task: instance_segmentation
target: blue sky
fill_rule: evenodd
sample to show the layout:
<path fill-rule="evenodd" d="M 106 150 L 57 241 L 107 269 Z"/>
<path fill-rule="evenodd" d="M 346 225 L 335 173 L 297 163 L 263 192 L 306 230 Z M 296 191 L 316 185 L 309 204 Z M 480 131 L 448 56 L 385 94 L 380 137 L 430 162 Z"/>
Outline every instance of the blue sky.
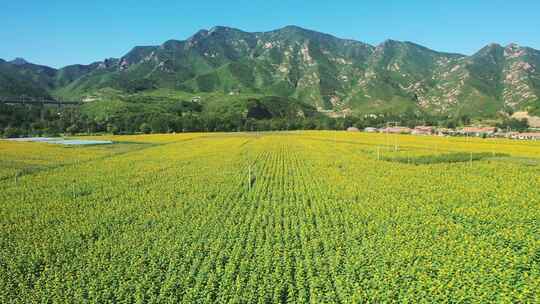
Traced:
<path fill-rule="evenodd" d="M 97 0 L 90 1 L 66 0 L 20 0 L 16 1 L 4 1 L 0 8 L 0 58 L 9 60 L 15 57 L 23 57 L 32 62 L 58 67 L 76 63 L 86 64 L 109 57 L 120 57 L 136 45 L 157 45 L 169 39 L 185 39 L 200 29 L 220 25 L 235 27 L 247 31 L 266 31 L 289 25 L 296 25 L 346 38 L 350 38 L 376 45 L 386 39 L 405 40 L 412 41 L 440 51 L 471 54 L 492 41 L 505 45 L 511 42 L 540 49 L 540 0 L 509 1 L 497 0 L 444 1 L 430 0 L 392 0 L 364 1 L 360 0 L 332 1 L 313 0 L 309 1 L 241 0 L 218 1 L 210 0 L 186 1 L 147 0 L 143 1 Z"/>

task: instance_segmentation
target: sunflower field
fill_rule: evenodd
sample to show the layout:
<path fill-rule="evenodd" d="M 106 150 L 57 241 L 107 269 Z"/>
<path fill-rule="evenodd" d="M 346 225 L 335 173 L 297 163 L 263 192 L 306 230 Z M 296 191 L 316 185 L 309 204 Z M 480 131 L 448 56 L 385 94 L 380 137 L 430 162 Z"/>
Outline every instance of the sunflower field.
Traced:
<path fill-rule="evenodd" d="M 273 133 L 212 133 L 127 136 L 113 136 L 114 145 L 67 148 L 40 143 L 0 141 L 0 303 L 381 303 L 385 302 L 520 303 L 540 302 L 540 142 L 337 132 L 309 131 Z"/>

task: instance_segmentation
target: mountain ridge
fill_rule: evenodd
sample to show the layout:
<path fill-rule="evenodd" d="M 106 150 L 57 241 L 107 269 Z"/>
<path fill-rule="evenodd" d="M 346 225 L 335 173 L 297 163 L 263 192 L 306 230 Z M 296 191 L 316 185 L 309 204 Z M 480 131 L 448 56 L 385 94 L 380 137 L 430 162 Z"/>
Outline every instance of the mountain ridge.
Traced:
<path fill-rule="evenodd" d="M 8 63 L 0 61 L 0 73 L 22 77 L 26 84 L 41 89 L 34 92 L 62 96 L 87 96 L 107 87 L 123 91 L 134 92 L 163 88 L 188 92 L 220 92 L 224 94 L 250 93 L 292 97 L 309 103 L 321 110 L 343 111 L 368 113 L 382 111 L 425 111 L 441 114 L 467 113 L 471 115 L 490 117 L 501 111 L 525 110 L 534 112 L 540 110 L 540 51 L 512 43 L 505 46 L 492 42 L 471 56 L 434 50 L 412 42 L 388 39 L 376 46 L 351 39 L 345 39 L 291 25 L 279 29 L 265 32 L 247 32 L 232 27 L 220 26 L 200 30 L 185 40 L 168 40 L 160 45 L 136 46 L 120 58 L 111 58 L 86 65 L 71 65 L 52 71 L 27 62 L 14 66 L 26 67 L 25 71 L 5 67 Z M 7 92 L 2 87 L 2 78 L 0 78 L 0 93 Z"/>

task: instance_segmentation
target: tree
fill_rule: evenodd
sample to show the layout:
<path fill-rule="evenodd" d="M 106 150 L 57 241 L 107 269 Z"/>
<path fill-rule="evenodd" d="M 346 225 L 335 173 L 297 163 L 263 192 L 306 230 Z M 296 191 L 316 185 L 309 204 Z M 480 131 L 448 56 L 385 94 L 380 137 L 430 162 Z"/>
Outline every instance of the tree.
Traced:
<path fill-rule="evenodd" d="M 55 137 L 60 136 L 58 135 L 62 132 L 61 131 L 56 122 L 50 122 L 46 128 L 44 130 L 44 134 L 48 136 Z"/>
<path fill-rule="evenodd" d="M 151 126 L 147 123 L 142 123 L 139 128 L 142 133 L 147 134 L 151 133 L 152 131 L 152 130 Z"/>
<path fill-rule="evenodd" d="M 145 79 L 139 79 L 127 80 L 123 79 L 120 81 L 120 85 L 126 92 L 131 93 L 135 93 L 147 90 L 154 89 L 158 86 L 155 80 L 151 79 L 143 78 Z"/>
<path fill-rule="evenodd" d="M 6 138 L 16 138 L 21 136 L 22 134 L 21 130 L 17 128 L 13 127 L 7 127 L 4 129 L 3 136 Z"/>
<path fill-rule="evenodd" d="M 152 131 L 152 133 L 166 133 L 168 130 L 168 125 L 166 120 L 162 117 L 157 117 L 157 116 L 153 118 L 150 123 Z"/>
<path fill-rule="evenodd" d="M 529 127 L 528 121 L 526 118 L 520 119 L 512 118 L 508 118 L 510 119 L 504 119 L 502 123 L 498 124 L 497 125 L 498 128 L 503 129 L 508 129 L 521 132 L 522 131 L 526 131 Z"/>
<path fill-rule="evenodd" d="M 115 134 L 119 134 L 120 129 L 119 131 L 118 125 L 117 127 L 116 125 L 112 123 L 108 123 L 110 124 L 107 124 L 107 132 L 117 135 Z"/>
<path fill-rule="evenodd" d="M 67 133 L 71 135 L 72 135 L 76 134 L 79 130 L 79 128 L 76 124 L 72 124 L 74 125 L 69 126 L 66 130 Z"/>
<path fill-rule="evenodd" d="M 443 127 L 447 128 L 452 129 L 456 128 L 457 124 L 455 121 L 456 120 L 449 119 L 443 122 Z"/>
<path fill-rule="evenodd" d="M 248 106 L 247 104 L 248 110 L 247 116 L 248 118 L 261 119 L 268 119 L 272 118 L 272 114 L 270 112 L 259 100 L 255 99 L 252 99 L 248 101 Z"/>

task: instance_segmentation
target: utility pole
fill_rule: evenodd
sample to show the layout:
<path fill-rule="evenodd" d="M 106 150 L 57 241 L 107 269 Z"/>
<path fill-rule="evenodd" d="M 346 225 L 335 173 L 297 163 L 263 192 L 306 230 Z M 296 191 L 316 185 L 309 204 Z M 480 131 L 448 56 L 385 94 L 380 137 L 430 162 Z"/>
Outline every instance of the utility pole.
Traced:
<path fill-rule="evenodd" d="M 75 186 L 75 180 L 73 180 L 72 183 L 72 195 L 74 200 L 76 199 Z"/>
<path fill-rule="evenodd" d="M 386 126 L 386 131 L 387 137 L 386 135 L 387 146 L 390 147 L 391 143 L 390 145 L 389 130 L 389 129 L 391 125 L 397 126 L 399 123 L 400 122 L 393 121 L 392 122 L 388 122 L 386 123 L 387 127 Z M 397 139 L 397 134 L 396 134 L 394 147 L 394 151 L 397 152 L 398 148 Z"/>
<path fill-rule="evenodd" d="M 251 191 L 251 190 L 252 184 L 251 186 L 252 180 L 252 172 L 251 163 L 248 168 L 248 190 Z"/>
<path fill-rule="evenodd" d="M 387 122 L 386 127 L 386 141 L 388 147 L 389 144 L 389 124 L 391 123 Z"/>

